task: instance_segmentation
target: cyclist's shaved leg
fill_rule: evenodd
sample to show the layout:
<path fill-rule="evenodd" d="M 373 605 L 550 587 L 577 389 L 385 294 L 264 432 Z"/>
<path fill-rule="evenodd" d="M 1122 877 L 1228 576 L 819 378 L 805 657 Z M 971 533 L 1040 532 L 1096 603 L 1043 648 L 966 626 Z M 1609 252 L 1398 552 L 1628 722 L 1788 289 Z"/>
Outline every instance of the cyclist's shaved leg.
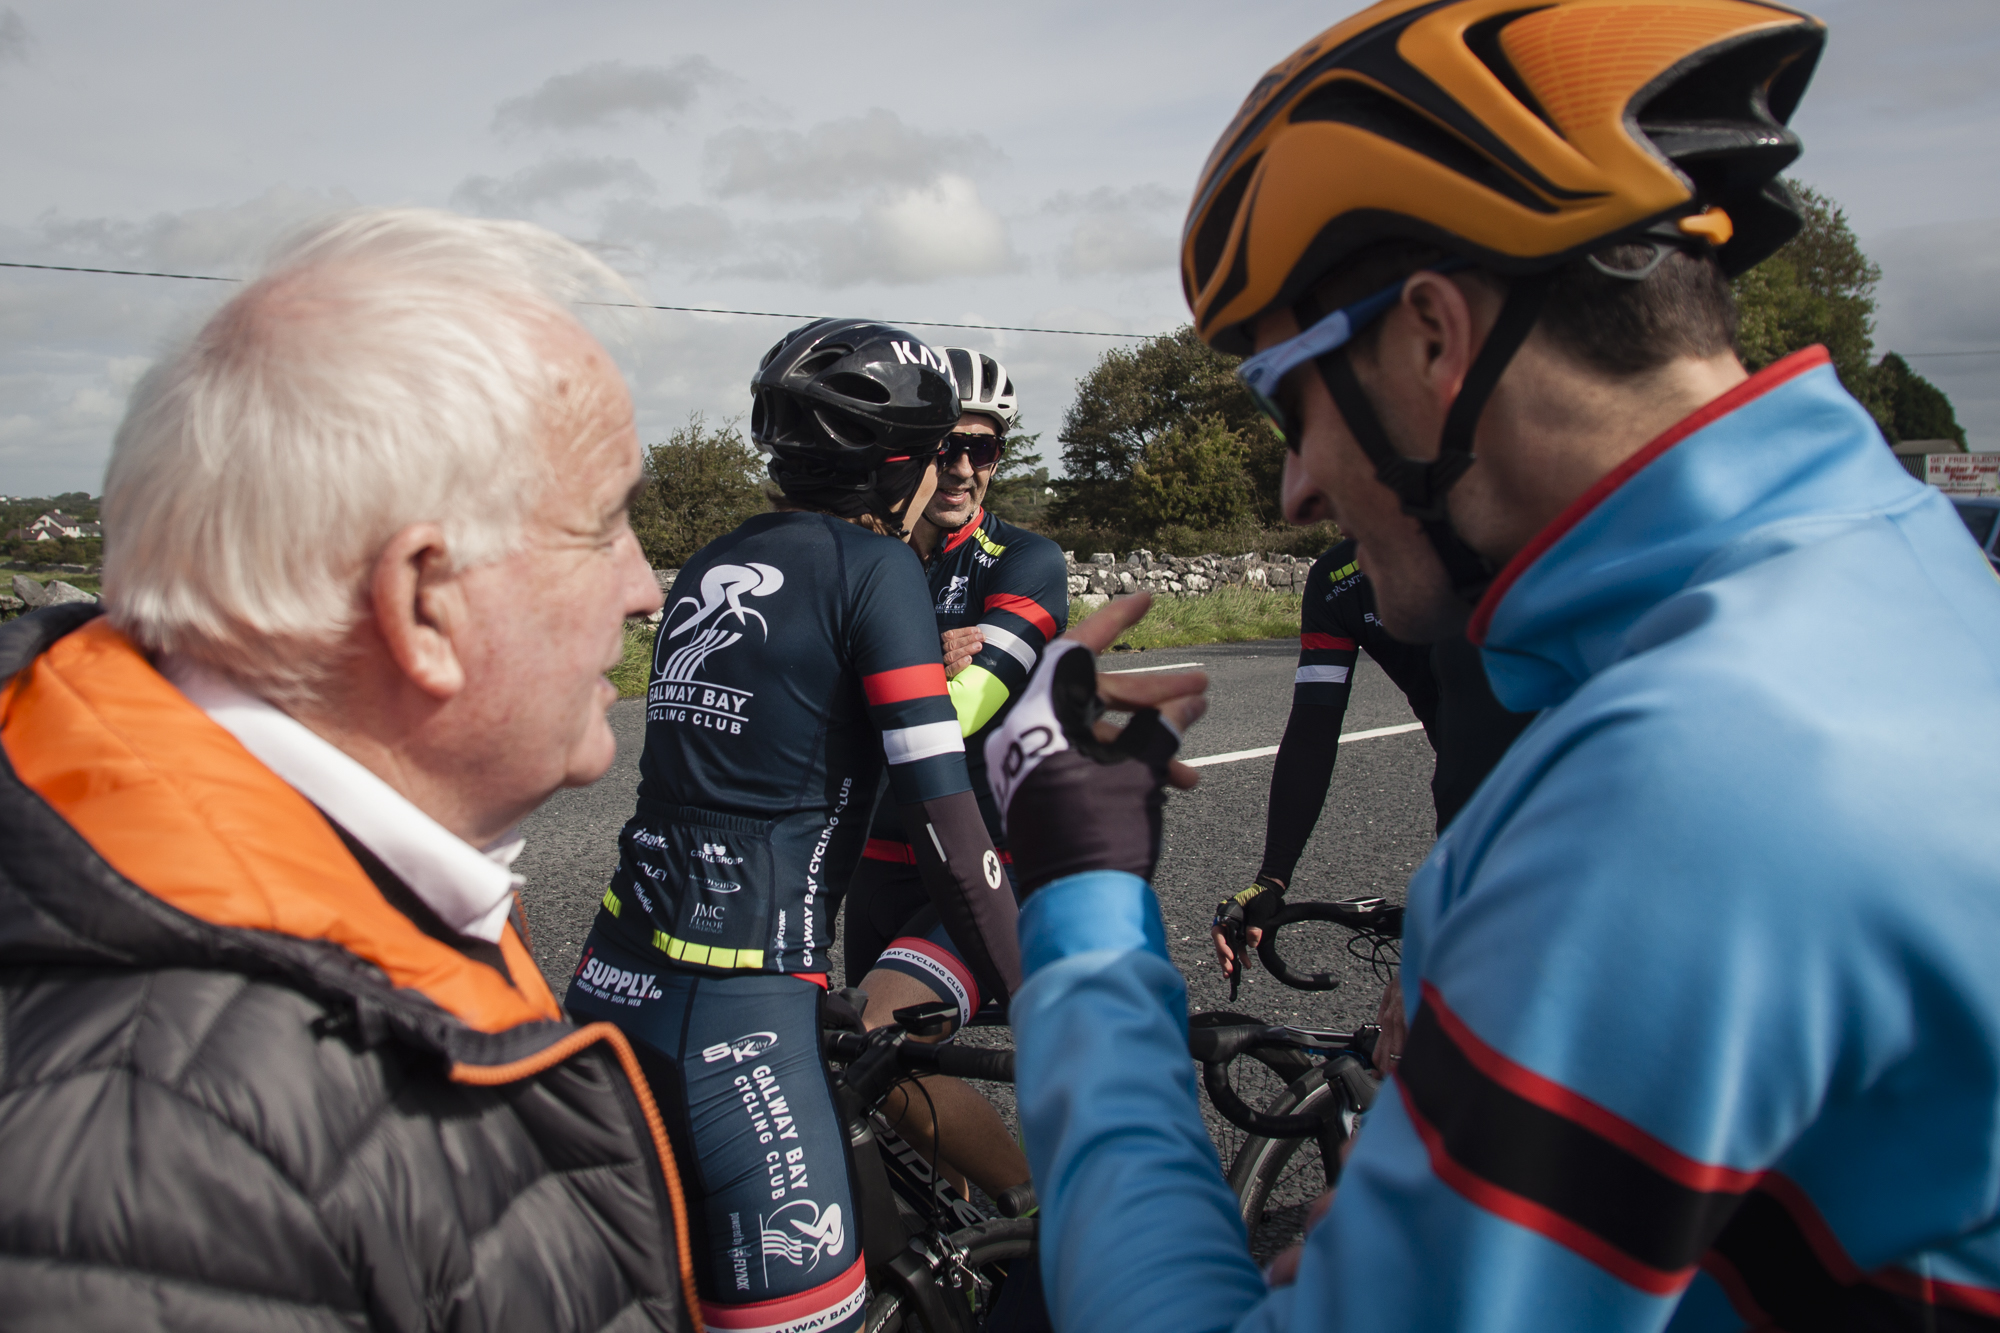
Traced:
<path fill-rule="evenodd" d="M 982 1095 L 960 1080 L 944 1076 L 929 1076 L 922 1079 L 923 1093 L 899 1087 L 890 1093 L 882 1108 L 895 1127 L 919 1152 L 938 1155 L 939 1166 L 962 1192 L 967 1178 L 992 1198 L 1030 1179 L 1029 1164 L 995 1107 Z M 902 972 L 879 968 L 868 973 L 861 986 L 869 997 L 863 1023 L 871 1030 L 893 1022 L 895 1009 L 953 998 Z M 940 1143 L 933 1127 L 933 1109 L 947 1127 Z"/>

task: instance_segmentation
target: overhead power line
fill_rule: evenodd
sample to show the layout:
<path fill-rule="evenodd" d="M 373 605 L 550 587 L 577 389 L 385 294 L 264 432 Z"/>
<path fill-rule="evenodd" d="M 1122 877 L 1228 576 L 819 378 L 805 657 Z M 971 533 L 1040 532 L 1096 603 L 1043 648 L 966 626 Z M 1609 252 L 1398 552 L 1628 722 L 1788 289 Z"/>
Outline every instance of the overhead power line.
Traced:
<path fill-rule="evenodd" d="M 57 265 L 0 261 L 0 267 L 59 272 L 69 272 L 219 282 L 238 282 L 242 279 L 202 275 Z"/>
<path fill-rule="evenodd" d="M 1055 335 L 1134 339 L 1167 336 L 1163 334 L 1121 333 L 1101 331 L 903 319 L 882 319 L 884 324 L 991 331 L 1013 331 Z M 0 261 L 0 268 L 213 282 L 238 283 L 244 279 L 211 275 Z M 811 320 L 829 316 L 791 312 L 760 311 L 729 308 L 617 302 L 591 302 L 598 306 L 690 313 L 704 313 L 735 316 Z M 1904 358 L 2000 355 L 2000 348 L 1967 350 L 1895 352 Z"/>
<path fill-rule="evenodd" d="M 1031 326 L 1011 326 L 902 319 L 883 319 L 883 323 L 904 326 L 1023 332 L 1075 336 L 1142 339 L 1161 335 L 1050 328 Z M 44 271 L 144 277 L 196 281 L 238 283 L 243 279 L 208 275 L 0 261 L 0 267 Z M 604 307 L 805 320 L 828 318 L 822 315 L 691 306 L 612 302 L 591 302 Z"/>

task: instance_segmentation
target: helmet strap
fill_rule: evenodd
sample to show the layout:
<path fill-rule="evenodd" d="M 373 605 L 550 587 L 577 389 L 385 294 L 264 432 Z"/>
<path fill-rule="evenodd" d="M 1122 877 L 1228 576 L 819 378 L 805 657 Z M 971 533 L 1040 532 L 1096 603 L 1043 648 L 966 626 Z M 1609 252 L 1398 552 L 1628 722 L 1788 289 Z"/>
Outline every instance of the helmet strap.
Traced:
<path fill-rule="evenodd" d="M 1423 461 L 1402 455 L 1393 447 L 1367 394 L 1355 375 L 1345 346 L 1316 359 L 1315 366 L 1355 440 L 1374 467 L 1377 478 L 1398 497 L 1403 511 L 1416 518 L 1443 564 L 1456 596 L 1474 603 L 1493 576 L 1492 564 L 1462 540 L 1450 523 L 1446 495 L 1476 459 L 1471 444 L 1478 420 L 1500 377 L 1536 323 L 1555 274 L 1543 273 L 1518 278 L 1511 284 L 1500 313 L 1447 413 L 1437 458 Z"/>

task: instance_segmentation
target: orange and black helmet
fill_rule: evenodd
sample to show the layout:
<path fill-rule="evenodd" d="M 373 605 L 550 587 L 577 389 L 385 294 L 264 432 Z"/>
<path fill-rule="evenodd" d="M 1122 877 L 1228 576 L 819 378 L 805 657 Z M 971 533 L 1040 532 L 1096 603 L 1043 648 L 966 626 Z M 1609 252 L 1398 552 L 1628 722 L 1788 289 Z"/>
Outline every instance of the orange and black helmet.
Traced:
<path fill-rule="evenodd" d="M 1199 335 L 1222 351 L 1246 353 L 1249 323 L 1269 309 L 1294 304 L 1315 281 L 1372 242 L 1393 238 L 1429 241 L 1503 275 L 1545 271 L 1616 239 L 1668 227 L 1712 245 L 1726 273 L 1738 274 L 1782 245 L 1800 225 L 1789 191 L 1775 178 L 1800 152 L 1787 124 L 1824 45 L 1825 26 L 1805 14 L 1754 0 L 1386 0 L 1323 32 L 1270 71 L 1254 88 L 1205 165 L 1183 233 L 1182 279 Z"/>

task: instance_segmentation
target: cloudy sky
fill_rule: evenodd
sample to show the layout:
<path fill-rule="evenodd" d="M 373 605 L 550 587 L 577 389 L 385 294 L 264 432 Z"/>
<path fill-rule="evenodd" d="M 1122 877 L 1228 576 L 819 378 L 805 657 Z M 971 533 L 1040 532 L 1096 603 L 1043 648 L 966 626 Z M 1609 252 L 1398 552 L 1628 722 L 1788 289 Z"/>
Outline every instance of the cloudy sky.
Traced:
<path fill-rule="evenodd" d="M 1230 113 L 1263 69 L 1354 6 L 1272 1 L 1233 6 L 1165 0 L 935 6 L 878 3 L 694 5 L 648 0 L 348 0 L 338 5 L 219 0 L 169 6 L 125 0 L 18 0 L 0 7 L 0 260 L 237 275 L 252 271 L 271 240 L 319 213 L 359 204 L 421 204 L 537 220 L 597 247 L 655 303 L 1152 333 L 1185 319 L 1173 268 L 1175 237 L 1195 172 Z M 1878 346 L 1923 353 L 2000 348 L 2000 153 L 2000 7 L 1990 0 L 1824 0 L 1832 46 L 1796 123 L 1808 146 L 1796 174 L 1838 199 L 1885 272 Z M 227 296 L 222 284 L 0 270 L 0 494 L 96 489 L 126 394 L 154 355 Z M 646 438 L 659 438 L 696 409 L 720 420 L 745 411 L 749 371 L 783 320 L 660 313 L 646 316 L 627 353 Z M 1075 384 L 1110 339 L 924 329 L 926 338 L 988 346 L 1014 371 L 1029 424 L 1050 448 Z M 2000 448 L 2000 356 L 1950 356 L 1912 362 L 1950 392 L 1978 447 Z"/>

